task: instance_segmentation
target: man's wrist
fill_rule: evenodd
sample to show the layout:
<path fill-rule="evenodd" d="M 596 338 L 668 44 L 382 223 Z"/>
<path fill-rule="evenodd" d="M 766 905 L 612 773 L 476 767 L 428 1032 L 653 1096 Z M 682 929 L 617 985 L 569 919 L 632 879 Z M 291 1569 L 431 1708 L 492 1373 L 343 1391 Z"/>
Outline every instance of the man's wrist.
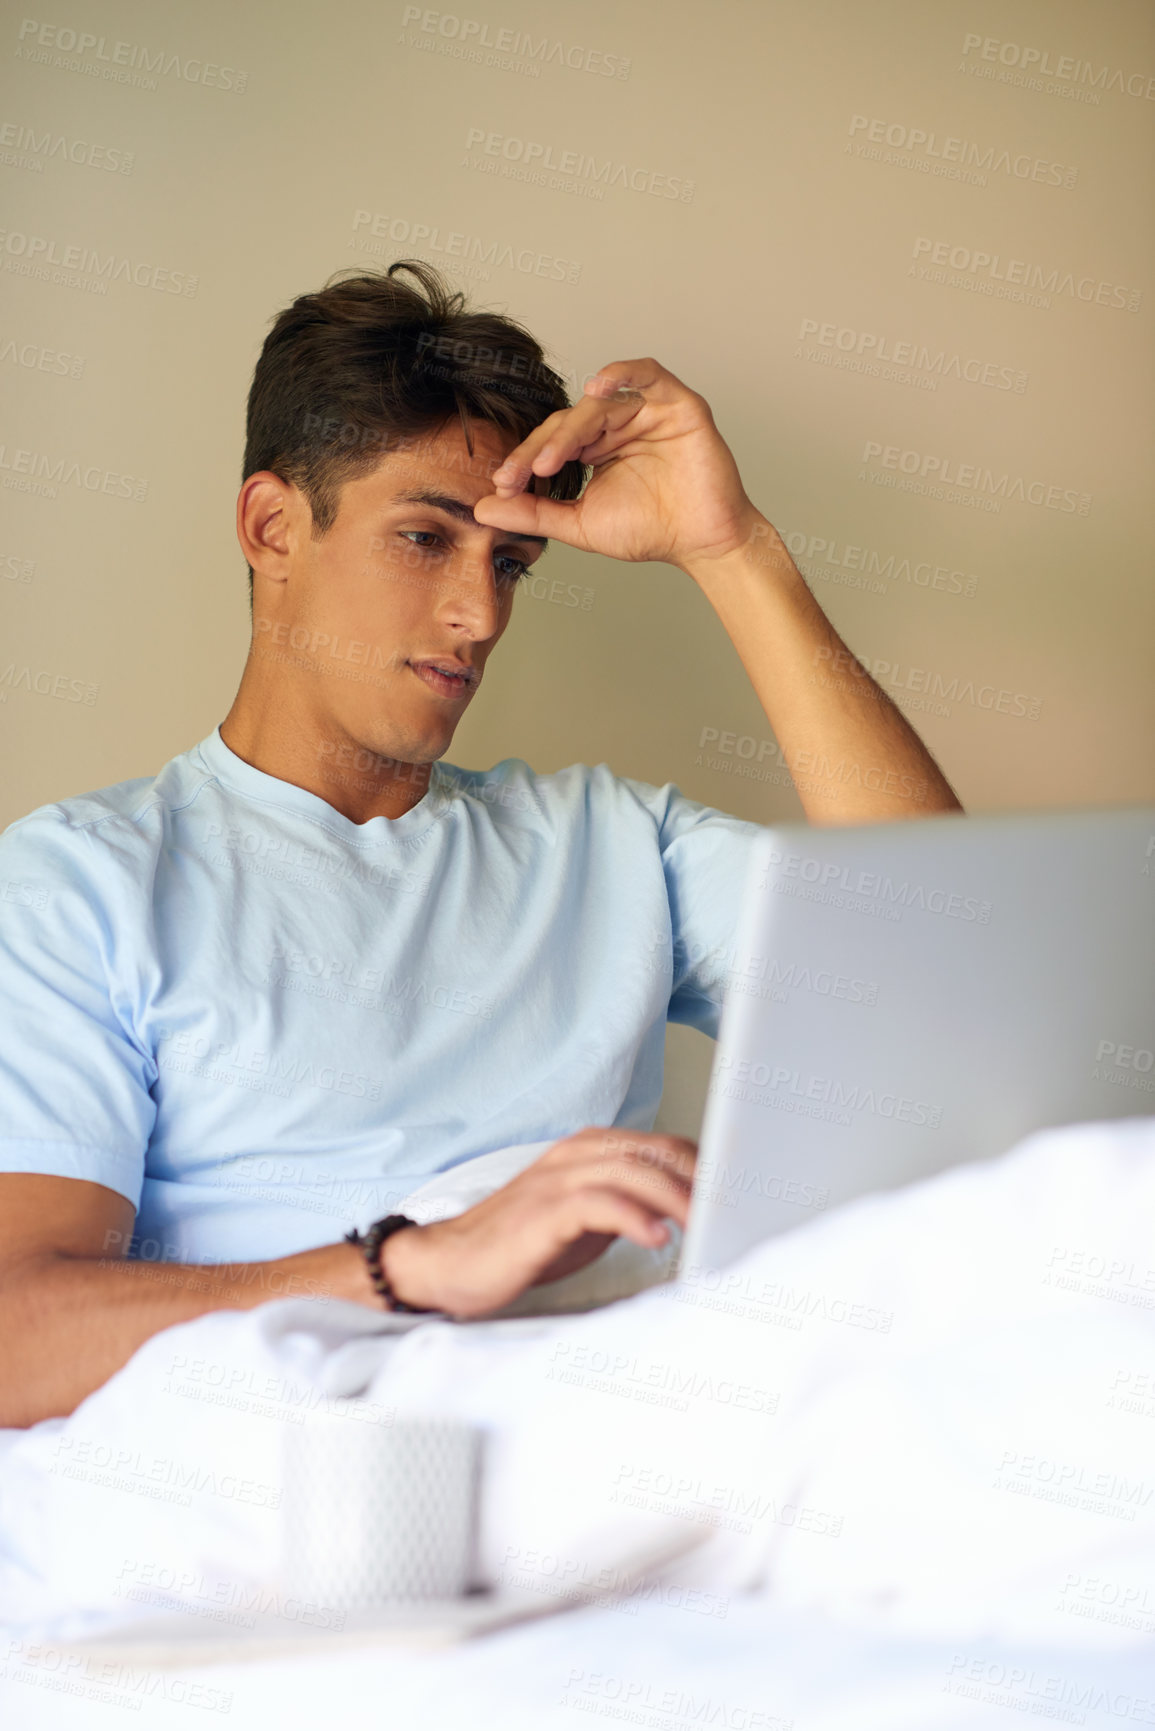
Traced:
<path fill-rule="evenodd" d="M 797 567 L 777 529 L 761 513 L 756 512 L 749 521 L 744 539 L 722 554 L 711 557 L 695 557 L 684 562 L 681 568 L 709 595 L 720 587 L 732 586 L 737 579 L 748 579 L 755 574 L 762 582 L 769 578 L 798 579 Z"/>
<path fill-rule="evenodd" d="M 334 1295 L 378 1309 L 381 1309 L 381 1299 L 375 1290 L 363 1250 L 345 1239 L 337 1248 L 342 1252 L 342 1270 L 344 1278 Z"/>
<path fill-rule="evenodd" d="M 416 1223 L 390 1233 L 383 1243 L 379 1255 L 379 1266 L 393 1296 L 401 1303 L 420 1309 L 436 1310 L 440 1308 L 437 1294 L 430 1290 L 429 1227 Z"/>

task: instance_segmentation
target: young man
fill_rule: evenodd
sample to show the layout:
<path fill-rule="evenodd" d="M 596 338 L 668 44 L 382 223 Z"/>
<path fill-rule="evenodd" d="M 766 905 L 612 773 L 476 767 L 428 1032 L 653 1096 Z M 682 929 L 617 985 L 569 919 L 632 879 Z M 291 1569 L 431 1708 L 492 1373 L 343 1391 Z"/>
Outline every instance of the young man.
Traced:
<path fill-rule="evenodd" d="M 428 1177 L 479 1153 L 525 1142 L 553 1143 L 521 1176 L 457 1218 L 393 1231 L 380 1248 L 379 1277 L 399 1302 L 470 1318 L 592 1261 L 617 1234 L 656 1247 L 686 1215 L 695 1145 L 649 1131 L 660 1099 L 666 1019 L 715 1032 L 753 825 L 596 766 L 539 776 L 520 758 L 468 772 L 441 761 L 510 618 L 518 582 L 550 537 L 621 560 L 662 560 L 699 584 L 737 648 L 789 764 L 817 752 L 861 767 L 842 788 L 802 794 L 812 822 L 863 822 L 959 809 L 955 797 L 915 733 L 834 634 L 774 529 L 749 499 L 705 401 L 652 359 L 613 362 L 572 406 L 534 339 L 511 320 L 468 311 L 428 265 L 404 263 L 303 296 L 277 317 L 254 372 L 237 531 L 252 577 L 253 640 L 239 691 L 222 725 L 156 774 L 40 808 L 0 839 L 0 879 L 23 888 L 3 901 L 0 954 L 0 1424 L 23 1425 L 70 1411 L 158 1330 L 205 1312 L 309 1292 L 380 1304 L 370 1260 L 343 1228 L 376 1220 Z M 639 689 L 663 677 L 659 620 L 636 654 Z"/>

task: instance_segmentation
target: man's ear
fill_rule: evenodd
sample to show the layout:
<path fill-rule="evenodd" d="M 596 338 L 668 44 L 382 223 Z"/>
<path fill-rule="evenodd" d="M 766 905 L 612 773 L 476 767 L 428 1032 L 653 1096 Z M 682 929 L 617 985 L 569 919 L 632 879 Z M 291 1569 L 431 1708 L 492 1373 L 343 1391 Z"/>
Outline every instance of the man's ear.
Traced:
<path fill-rule="evenodd" d="M 259 471 L 246 479 L 239 493 L 237 504 L 237 536 L 246 559 L 256 575 L 275 582 L 286 582 L 292 560 L 294 520 L 300 500 L 299 490 L 270 471 Z"/>

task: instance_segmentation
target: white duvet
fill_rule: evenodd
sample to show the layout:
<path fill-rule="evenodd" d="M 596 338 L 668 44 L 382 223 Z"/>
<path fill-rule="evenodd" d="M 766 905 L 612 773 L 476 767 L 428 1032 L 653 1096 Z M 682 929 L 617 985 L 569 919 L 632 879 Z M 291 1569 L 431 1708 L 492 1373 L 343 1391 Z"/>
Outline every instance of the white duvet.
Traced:
<path fill-rule="evenodd" d="M 479 1568 L 486 1584 L 522 1590 L 612 1595 L 630 1555 L 683 1535 L 703 1539 L 640 1590 L 636 1631 L 663 1615 L 671 1647 L 765 1626 L 768 1640 L 793 1618 L 878 1639 L 945 1643 L 939 1688 L 945 1709 L 978 1689 L 990 1657 L 1025 1646 L 1063 1656 L 1071 1675 L 1139 1677 L 1155 1647 L 1155 1119 L 1043 1132 L 996 1161 L 958 1168 L 903 1191 L 864 1199 L 757 1248 L 727 1271 L 723 1288 L 669 1282 L 583 1313 L 469 1324 L 386 1318 L 360 1306 L 301 1299 L 209 1315 L 158 1334 L 68 1418 L 0 1434 L 0 1622 L 9 1636 L 61 1639 L 107 1629 L 165 1603 L 199 1614 L 279 1581 L 279 1438 L 308 1406 L 358 1395 L 395 1414 L 463 1417 L 488 1431 Z M 425 1187 L 406 1209 L 426 1219 L 465 1206 L 535 1155 L 537 1146 L 486 1157 Z M 578 1304 L 660 1280 L 664 1261 L 620 1245 L 587 1272 L 536 1299 Z M 552 1651 L 587 1616 L 533 1626 Z M 558 1722 L 587 1723 L 589 1713 L 623 1717 L 594 1694 Z M 1130 1722 L 1155 1723 L 1155 1660 L 1151 1661 L 1150 1717 L 1131 1707 Z M 598 1664 L 586 1641 L 578 1662 L 588 1680 Z M 1122 1723 L 1110 1705 L 1086 1724 Z M 629 1621 L 607 1609 L 615 1643 Z"/>

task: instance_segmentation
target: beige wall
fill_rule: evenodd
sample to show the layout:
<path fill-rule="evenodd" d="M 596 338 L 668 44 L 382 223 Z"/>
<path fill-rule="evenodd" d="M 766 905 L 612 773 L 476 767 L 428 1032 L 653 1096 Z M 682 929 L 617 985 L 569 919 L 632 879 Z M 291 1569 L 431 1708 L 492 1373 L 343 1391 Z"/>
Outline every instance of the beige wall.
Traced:
<path fill-rule="evenodd" d="M 271 315 L 339 267 L 421 254 L 443 265 L 479 300 L 528 322 L 575 384 L 608 360 L 652 353 L 709 399 L 754 499 L 789 540 L 837 627 L 907 709 L 971 810 L 1153 798 L 1151 517 L 1152 197 L 1155 19 L 1148 1 L 828 0 L 550 4 L 483 0 L 457 13 L 343 0 L 332 6 L 78 2 L 0 24 L 3 319 L 0 364 L 2 823 L 45 801 L 158 768 L 223 717 L 248 641 L 245 573 L 232 528 L 248 377 Z M 734 649 L 691 581 L 669 567 L 627 567 L 555 546 L 518 612 L 449 757 L 470 767 L 521 754 L 542 772 L 575 760 L 598 761 L 759 822 L 800 813 Z M 695 1129 L 709 1042 L 677 1029 L 662 1124 Z M 932 490 L 946 463 L 972 485 Z"/>

